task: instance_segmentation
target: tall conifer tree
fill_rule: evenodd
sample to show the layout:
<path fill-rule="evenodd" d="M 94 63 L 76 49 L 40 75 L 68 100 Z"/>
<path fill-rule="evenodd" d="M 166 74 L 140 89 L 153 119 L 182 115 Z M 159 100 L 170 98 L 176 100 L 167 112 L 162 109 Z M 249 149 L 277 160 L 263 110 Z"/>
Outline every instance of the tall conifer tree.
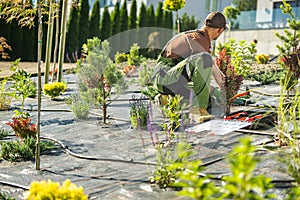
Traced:
<path fill-rule="evenodd" d="M 120 32 L 122 32 L 128 30 L 128 15 L 127 4 L 127 0 L 124 0 L 124 1 L 121 8 L 120 15 Z"/>
<path fill-rule="evenodd" d="M 110 37 L 111 33 L 111 27 L 110 18 L 110 14 L 107 6 L 105 6 L 104 9 L 102 16 L 101 29 L 101 39 L 102 41 Z"/>
<path fill-rule="evenodd" d="M 119 1 L 117 1 L 114 7 L 114 10 L 111 16 L 111 35 L 112 37 L 110 41 L 111 51 L 111 56 L 115 54 L 118 51 L 120 51 L 121 42 L 120 35 L 117 34 L 120 33 L 120 5 Z"/>
<path fill-rule="evenodd" d="M 159 2 L 156 10 L 156 23 L 157 27 L 164 27 L 164 10 L 162 9 L 163 7 L 163 3 L 161 2 Z"/>
<path fill-rule="evenodd" d="M 96 0 L 93 5 L 92 11 L 89 23 L 89 38 L 96 37 L 100 38 L 100 1 L 98 0 Z"/>
<path fill-rule="evenodd" d="M 156 27 L 156 20 L 154 8 L 153 4 L 151 2 L 151 4 L 147 9 L 147 13 L 148 25 L 146 26 L 151 27 Z"/>
<path fill-rule="evenodd" d="M 89 4 L 88 0 L 80 0 L 80 5 L 79 24 L 79 32 L 78 39 L 80 47 L 84 44 L 89 36 Z"/>
<path fill-rule="evenodd" d="M 146 56 L 147 50 L 148 36 L 148 32 L 146 27 L 148 27 L 147 13 L 147 9 L 144 3 L 142 3 L 140 8 L 138 21 L 138 25 L 140 29 L 139 30 L 139 45 L 141 49 L 140 48 L 140 53 L 145 56 Z"/>
<path fill-rule="evenodd" d="M 117 1 L 114 7 L 113 14 L 112 12 L 111 19 L 111 24 L 112 28 L 111 30 L 111 34 L 114 35 L 118 34 L 120 31 L 120 5 L 119 1 Z"/>
<path fill-rule="evenodd" d="M 137 5 L 136 0 L 132 0 L 131 6 L 130 9 L 129 25 L 129 29 L 136 29 L 137 27 Z"/>
<path fill-rule="evenodd" d="M 66 53 L 71 61 L 75 61 L 75 63 L 79 55 L 78 55 L 81 51 L 81 47 L 78 40 L 79 36 L 79 22 L 78 9 L 76 6 L 72 6 L 70 12 L 69 21 L 68 21 L 66 37 Z"/>

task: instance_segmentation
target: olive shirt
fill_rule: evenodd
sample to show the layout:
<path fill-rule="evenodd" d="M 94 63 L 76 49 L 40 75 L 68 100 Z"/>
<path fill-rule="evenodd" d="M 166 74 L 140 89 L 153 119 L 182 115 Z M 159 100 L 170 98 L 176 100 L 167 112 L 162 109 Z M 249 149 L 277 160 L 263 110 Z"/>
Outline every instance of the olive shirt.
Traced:
<path fill-rule="evenodd" d="M 195 31 L 190 31 L 185 33 L 171 41 L 167 46 L 162 56 L 164 57 L 171 58 L 179 58 L 177 57 L 185 58 L 189 57 L 191 55 L 196 54 L 202 52 L 206 52 L 210 53 L 210 51 L 211 45 L 209 36 L 206 30 L 197 30 Z"/>

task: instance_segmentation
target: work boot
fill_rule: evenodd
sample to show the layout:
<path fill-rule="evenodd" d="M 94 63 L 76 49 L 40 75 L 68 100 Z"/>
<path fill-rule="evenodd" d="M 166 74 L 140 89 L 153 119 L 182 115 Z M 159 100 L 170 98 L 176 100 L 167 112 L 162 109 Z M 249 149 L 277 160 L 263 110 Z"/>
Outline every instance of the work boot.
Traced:
<path fill-rule="evenodd" d="M 190 108 L 189 119 L 192 121 L 190 122 L 202 123 L 202 122 L 210 120 L 214 118 L 214 115 L 212 115 L 208 112 L 206 108 Z"/>

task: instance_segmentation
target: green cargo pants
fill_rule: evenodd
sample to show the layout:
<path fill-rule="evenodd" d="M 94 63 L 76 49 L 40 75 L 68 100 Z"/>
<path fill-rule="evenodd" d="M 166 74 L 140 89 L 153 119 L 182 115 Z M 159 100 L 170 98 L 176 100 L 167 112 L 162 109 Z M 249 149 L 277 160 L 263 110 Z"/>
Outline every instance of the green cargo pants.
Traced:
<path fill-rule="evenodd" d="M 212 71 L 212 58 L 210 54 L 206 52 L 202 52 L 191 56 L 183 60 L 174 66 L 171 58 L 165 58 L 160 56 L 158 59 L 153 78 L 154 87 L 162 94 L 170 95 L 174 95 L 178 94 L 183 96 L 184 101 L 192 104 L 192 106 L 197 107 L 207 108 L 209 104 L 210 87 L 210 83 Z"/>

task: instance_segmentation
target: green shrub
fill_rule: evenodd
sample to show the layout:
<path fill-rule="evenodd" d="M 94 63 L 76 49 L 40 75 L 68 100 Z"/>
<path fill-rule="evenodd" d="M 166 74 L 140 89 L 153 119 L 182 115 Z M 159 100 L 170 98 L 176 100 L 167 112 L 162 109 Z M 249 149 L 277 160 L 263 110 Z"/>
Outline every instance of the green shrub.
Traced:
<path fill-rule="evenodd" d="M 3 139 L 3 138 L 8 136 L 9 132 L 9 131 L 2 129 L 0 129 L 0 140 Z"/>
<path fill-rule="evenodd" d="M 128 58 L 128 54 L 124 53 L 117 52 L 115 55 L 115 59 L 114 57 L 115 63 L 119 64 L 118 63 L 126 62 Z"/>
<path fill-rule="evenodd" d="M 73 96 L 67 99 L 66 102 L 66 103 L 75 116 L 76 119 L 87 119 L 90 111 L 91 109 L 90 103 L 88 101 L 84 101 L 79 95 L 73 95 Z"/>
<path fill-rule="evenodd" d="M 25 99 L 29 97 L 33 97 L 36 96 L 37 88 L 36 89 L 36 84 L 31 78 L 31 73 L 29 73 L 22 69 L 20 69 L 17 67 L 19 63 L 20 59 L 19 59 L 14 62 L 13 61 L 11 68 L 9 69 L 14 72 L 12 76 L 9 78 L 12 80 L 12 84 L 11 89 L 14 90 L 13 97 L 21 100 L 21 108 L 23 109 L 24 107 Z"/>
<path fill-rule="evenodd" d="M 71 199 L 82 200 L 86 200 L 88 199 L 88 195 L 84 194 L 83 188 L 78 186 L 73 183 L 68 179 L 61 185 L 57 182 L 53 182 L 49 179 L 46 183 L 46 181 L 36 182 L 37 181 L 32 182 L 28 191 L 24 193 L 24 198 L 25 200 L 38 199 Z"/>
<path fill-rule="evenodd" d="M 52 82 L 54 83 L 50 83 L 44 84 L 43 89 L 44 94 L 45 94 L 51 97 L 51 99 L 53 99 L 57 97 L 62 93 L 65 92 L 66 88 L 66 84 L 63 82 Z"/>
<path fill-rule="evenodd" d="M 0 81 L 0 110 L 6 110 L 10 108 L 10 106 L 12 98 L 12 93 L 9 92 L 8 89 L 5 88 L 6 82 L 8 80 L 4 79 Z"/>
<path fill-rule="evenodd" d="M 23 140 L 13 141 L 9 141 L 1 142 L 1 150 L 0 157 L 11 162 L 16 162 L 32 160 L 34 159 L 36 148 L 36 140 L 33 138 L 27 137 L 29 138 L 27 138 Z M 43 154 L 49 150 L 55 149 L 57 147 L 51 142 L 41 141 L 40 144 L 41 154 Z"/>

